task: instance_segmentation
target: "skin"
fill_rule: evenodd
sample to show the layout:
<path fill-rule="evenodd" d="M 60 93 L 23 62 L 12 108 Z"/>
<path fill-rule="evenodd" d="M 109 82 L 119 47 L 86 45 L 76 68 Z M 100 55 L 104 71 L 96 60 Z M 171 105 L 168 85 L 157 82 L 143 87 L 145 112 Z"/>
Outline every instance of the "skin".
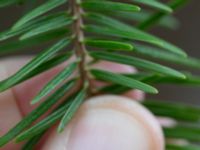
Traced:
<path fill-rule="evenodd" d="M 160 125 L 153 115 L 146 109 L 135 101 L 133 100 L 139 100 L 143 99 L 144 95 L 141 91 L 133 90 L 126 93 L 122 96 L 106 95 L 95 97 L 85 101 L 66 128 L 60 135 L 55 131 L 56 127 L 52 128 L 48 136 L 46 136 L 45 142 L 41 142 L 37 149 L 38 150 L 106 150 L 164 150 L 164 140 Z M 19 85 L 0 94 L 0 136 L 3 135 L 26 115 L 37 106 L 30 106 L 29 102 L 48 81 L 67 64 L 63 64 L 34 78 Z M 0 61 L 0 81 L 10 76 L 25 64 L 31 58 L 27 57 L 19 57 L 17 58 L 11 58 Z M 135 72 L 135 69 L 127 66 L 106 62 L 101 62 L 94 66 L 101 69 L 107 69 L 114 72 Z M 21 144 L 15 144 L 11 142 L 0 150 L 20 150 Z M 101 86 L 106 83 L 100 83 L 94 82 L 95 86 Z"/>

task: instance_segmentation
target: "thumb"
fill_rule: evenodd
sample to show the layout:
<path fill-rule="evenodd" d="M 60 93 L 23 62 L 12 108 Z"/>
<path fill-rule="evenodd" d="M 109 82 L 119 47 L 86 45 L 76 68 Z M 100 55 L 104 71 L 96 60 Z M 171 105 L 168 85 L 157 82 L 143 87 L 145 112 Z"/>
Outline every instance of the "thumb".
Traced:
<path fill-rule="evenodd" d="M 95 150 L 159 150 L 164 150 L 164 140 L 162 132 L 159 124 L 152 114 L 146 109 L 136 102 L 127 98 L 118 96 L 106 95 L 92 98 L 88 100 L 84 103 L 76 114 L 74 118 L 69 125 L 68 125 L 63 133 L 59 134 L 53 131 L 44 146 L 42 150 Z"/>

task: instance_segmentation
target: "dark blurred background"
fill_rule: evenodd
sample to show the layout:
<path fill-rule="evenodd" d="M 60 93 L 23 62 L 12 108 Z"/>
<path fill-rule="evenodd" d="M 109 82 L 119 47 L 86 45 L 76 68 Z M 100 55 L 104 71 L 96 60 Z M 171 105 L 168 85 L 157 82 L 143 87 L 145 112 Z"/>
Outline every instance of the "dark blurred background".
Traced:
<path fill-rule="evenodd" d="M 191 0 L 186 7 L 183 8 L 178 11 L 175 15 L 179 20 L 181 24 L 177 31 L 163 30 L 164 29 L 154 30 L 153 32 L 163 38 L 177 45 L 185 50 L 189 55 L 200 58 L 200 0 Z M 164 86 L 160 86 L 159 88 L 160 92 L 159 95 L 153 96 L 150 97 L 154 97 L 168 100 L 173 101 L 181 101 L 190 102 L 196 104 L 200 104 L 200 86 L 199 88 L 195 88 L 179 86 L 170 86 L 166 85 Z M 199 74 L 200 76 L 200 71 L 193 70 L 193 72 Z"/>
<path fill-rule="evenodd" d="M 191 2 L 184 8 L 180 10 L 175 14 L 181 23 L 181 24 L 180 28 L 176 30 L 178 31 L 173 31 L 165 29 L 160 29 L 160 28 L 150 31 L 161 37 L 177 45 L 185 50 L 188 54 L 192 56 L 199 57 L 200 59 L 200 0 L 191 0 Z M 175 101 L 183 101 L 196 104 L 200 104 L 200 86 L 199 88 L 195 88 L 179 86 L 163 85 L 164 86 L 159 86 L 160 91 L 159 95 L 153 96 L 148 96 L 151 98 L 158 98 L 166 100 Z M 13 8 L 5 9 L 1 9 L 0 12 L 0 31 L 2 31 L 8 27 L 17 20 L 26 9 L 22 7 L 11 7 Z M 194 70 L 192 71 L 200 75 L 200 72 Z"/>

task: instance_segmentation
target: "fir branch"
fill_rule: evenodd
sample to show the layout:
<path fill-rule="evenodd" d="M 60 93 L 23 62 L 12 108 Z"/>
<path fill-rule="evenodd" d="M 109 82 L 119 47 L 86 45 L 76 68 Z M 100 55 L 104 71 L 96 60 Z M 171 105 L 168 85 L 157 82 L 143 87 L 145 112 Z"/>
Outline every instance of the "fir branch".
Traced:
<path fill-rule="evenodd" d="M 0 92 L 12 87 L 67 61 L 74 54 L 77 58 L 49 81 L 31 102 L 37 102 L 44 98 L 44 102 L 41 104 L 7 133 L 0 138 L 0 148 L 15 138 L 17 142 L 29 140 L 22 149 L 34 149 L 36 145 L 51 126 L 60 120 L 59 131 L 63 131 L 79 107 L 86 98 L 96 94 L 121 94 L 133 89 L 139 89 L 152 94 L 159 92 L 151 85 L 166 84 L 200 86 L 200 77 L 165 66 L 159 63 L 153 62 L 147 59 L 155 59 L 164 61 L 168 63 L 175 63 L 187 67 L 199 69 L 199 59 L 188 57 L 186 53 L 179 47 L 145 31 L 145 30 L 158 24 L 165 27 L 173 28 L 177 26 L 177 20 L 173 17 L 171 13 L 184 4 L 188 0 L 172 0 L 168 3 L 161 2 L 156 0 L 130 0 L 127 2 L 121 1 L 121 2 L 97 0 L 48 0 L 32 9 L 23 16 L 9 29 L 0 33 L 0 54 L 9 54 L 33 46 L 38 45 L 57 40 L 53 46 L 43 51 L 11 77 L 0 82 Z M 166 143 L 166 150 L 195 150 L 200 148 L 193 145 L 192 141 L 200 141 L 198 134 L 200 129 L 194 125 L 199 123 L 200 117 L 200 108 L 194 106 L 149 100 L 145 100 L 142 104 L 157 116 L 166 117 L 173 119 L 177 122 L 176 126 L 170 127 L 162 127 L 166 138 L 184 139 L 189 141 L 188 145 L 182 145 Z M 133 74 L 114 73 L 109 71 L 95 69 L 90 65 L 103 60 L 127 65 L 146 71 Z M 0 3 L 0 8 L 9 6 L 15 4 L 26 3 L 26 0 L 2 0 Z M 35 125 L 31 125 L 53 106 L 58 106 L 49 115 Z M 105 81 L 111 84 L 102 87 L 92 87 L 91 83 L 94 79 L 100 81 Z M 67 5 L 67 9 L 56 12 L 53 11 L 56 7 Z M 71 80 L 70 76 L 78 68 L 78 74 Z M 73 46 L 73 52 L 66 52 L 67 46 Z M 147 11 L 143 5 L 154 9 Z M 88 51 L 92 48 L 97 48 L 96 52 Z M 136 25 L 129 24 L 132 20 L 136 21 Z M 148 56 L 146 59 L 139 57 Z M 185 124 L 180 127 L 180 122 Z M 137 52 L 138 56 L 132 56 Z M 62 100 L 64 102 L 59 105 Z"/>

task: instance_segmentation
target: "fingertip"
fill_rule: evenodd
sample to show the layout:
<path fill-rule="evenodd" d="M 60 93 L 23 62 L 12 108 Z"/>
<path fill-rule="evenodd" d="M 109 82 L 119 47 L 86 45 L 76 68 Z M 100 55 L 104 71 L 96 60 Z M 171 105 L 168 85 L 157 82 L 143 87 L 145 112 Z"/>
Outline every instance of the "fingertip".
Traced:
<path fill-rule="evenodd" d="M 42 150 L 55 150 L 55 148 L 65 150 L 94 150 L 120 150 L 124 149 L 129 150 L 135 149 L 140 150 L 164 150 L 164 141 L 162 131 L 160 125 L 152 114 L 138 103 L 134 101 L 124 97 L 110 95 L 101 96 L 92 98 L 84 103 L 81 107 L 72 121 L 66 128 L 63 133 L 59 134 L 53 133 L 47 141 Z"/>
<path fill-rule="evenodd" d="M 92 66 L 95 67 L 93 68 L 100 69 L 108 71 L 111 71 L 117 73 L 128 73 L 133 74 L 137 72 L 138 71 L 134 68 L 130 66 L 117 63 L 106 61 L 100 61 Z M 139 101 L 143 100 L 145 96 L 144 92 L 136 89 L 132 90 L 130 90 L 122 94 L 125 96 L 132 99 L 139 100 Z M 99 82 L 95 81 L 94 84 L 97 87 L 101 87 L 107 85 L 105 82 Z"/>
<path fill-rule="evenodd" d="M 40 74 L 41 75 L 36 76 L 29 80 L 22 82 L 24 83 L 19 84 L 12 88 L 14 94 L 20 109 L 23 115 L 24 116 L 29 113 L 39 105 L 40 104 L 30 105 L 30 101 L 34 98 L 46 83 L 51 80 L 54 76 L 55 75 L 62 70 L 63 66 L 62 64 L 45 72 Z M 20 57 L 8 58 L 2 61 L 2 63 L 5 67 L 8 74 L 7 78 L 15 73 L 31 60 L 34 57 L 30 56 L 18 56 Z"/>
<path fill-rule="evenodd" d="M 99 62 L 93 65 L 92 67 L 98 69 L 102 69 L 107 71 L 111 71 L 117 73 L 135 73 L 136 71 L 136 69 L 127 65 L 125 65 L 117 63 L 106 61 L 99 61 Z"/>

